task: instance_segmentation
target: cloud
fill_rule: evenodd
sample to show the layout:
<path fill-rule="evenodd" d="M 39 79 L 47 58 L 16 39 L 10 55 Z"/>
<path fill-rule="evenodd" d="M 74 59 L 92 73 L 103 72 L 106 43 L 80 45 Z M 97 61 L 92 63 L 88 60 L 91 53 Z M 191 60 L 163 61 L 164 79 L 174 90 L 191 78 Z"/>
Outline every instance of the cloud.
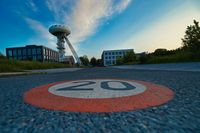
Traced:
<path fill-rule="evenodd" d="M 185 33 L 186 27 L 193 24 L 193 19 L 196 19 L 198 22 L 200 17 L 199 11 L 194 8 L 193 7 L 193 6 L 188 3 L 186 3 L 180 7 L 176 7 L 176 9 L 170 11 L 161 18 L 156 21 L 151 25 L 150 25 L 145 29 L 138 33 L 133 36 L 127 37 L 127 41 L 125 41 L 123 46 L 120 47 L 136 48 L 135 49 L 135 51 L 138 52 L 148 51 L 151 52 L 158 48 L 162 48 L 173 49 L 180 47 L 182 43 L 181 38 L 183 38 Z"/>
<path fill-rule="evenodd" d="M 54 23 L 59 23 L 67 25 L 70 29 L 71 31 L 71 35 L 69 36 L 70 40 L 73 44 L 77 44 L 85 40 L 89 37 L 97 32 L 100 25 L 104 22 L 108 20 L 112 15 L 116 13 L 120 13 L 124 10 L 125 10 L 131 1 L 132 0 L 75 0 L 77 1 L 69 0 L 46 0 L 46 5 L 48 8 L 52 13 L 55 19 Z M 40 38 L 48 40 L 46 41 L 51 47 L 55 46 L 56 42 L 55 37 L 48 33 L 48 27 L 45 27 L 44 24 L 36 20 L 34 20 L 30 18 L 26 18 L 26 20 L 30 27 L 38 33 Z M 30 5 L 34 7 L 36 7 L 32 1 L 30 1 Z M 76 51 L 79 47 L 75 45 L 75 46 Z"/>
<path fill-rule="evenodd" d="M 37 6 L 35 4 L 32 0 L 28 0 L 26 4 L 28 4 L 26 5 L 32 9 L 32 11 L 37 12 L 38 10 Z"/>
<path fill-rule="evenodd" d="M 72 32 L 70 39 L 72 42 L 76 44 L 82 41 L 83 41 L 92 35 L 96 33 L 99 27 L 102 23 L 103 22 L 109 19 L 112 15 L 116 13 L 121 13 L 128 6 L 131 1 L 132 0 L 77 0 L 76 2 L 68 0 L 60 0 L 55 2 L 55 0 L 47 0 L 47 5 L 49 9 L 53 12 L 56 19 L 59 23 L 64 23 L 64 24 L 69 26 Z M 63 21 L 61 21 L 62 19 L 63 17 Z"/>
<path fill-rule="evenodd" d="M 38 33 L 37 39 L 38 38 L 44 39 L 47 44 L 45 45 L 49 44 L 47 45 L 50 46 L 52 48 L 56 48 L 55 44 L 56 38 L 49 33 L 48 31 L 48 27 L 46 27 L 41 23 L 40 22 L 29 18 L 25 18 L 26 22 L 29 24 L 30 28 L 31 28 L 36 32 Z"/>

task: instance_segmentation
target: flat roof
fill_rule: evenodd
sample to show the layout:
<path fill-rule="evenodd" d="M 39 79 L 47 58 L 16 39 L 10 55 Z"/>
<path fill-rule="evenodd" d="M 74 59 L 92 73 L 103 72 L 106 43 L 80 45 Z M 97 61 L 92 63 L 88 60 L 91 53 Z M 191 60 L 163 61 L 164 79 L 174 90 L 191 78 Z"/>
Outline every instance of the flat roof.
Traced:
<path fill-rule="evenodd" d="M 116 50 L 105 50 L 102 52 L 108 52 L 121 51 L 128 51 L 133 50 L 134 52 L 134 49 L 118 49 Z"/>

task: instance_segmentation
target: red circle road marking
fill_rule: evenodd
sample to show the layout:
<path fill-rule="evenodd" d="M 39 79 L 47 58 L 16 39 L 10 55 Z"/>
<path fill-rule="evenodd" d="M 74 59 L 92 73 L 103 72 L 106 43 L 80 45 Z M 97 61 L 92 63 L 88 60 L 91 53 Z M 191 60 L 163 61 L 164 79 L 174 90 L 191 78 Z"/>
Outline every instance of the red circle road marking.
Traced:
<path fill-rule="evenodd" d="M 121 80 L 124 81 L 135 82 L 143 85 L 147 88 L 144 92 L 137 95 L 129 96 L 114 98 L 102 98 L 98 99 L 92 98 L 87 99 L 85 98 L 75 98 L 59 96 L 52 94 L 47 90 L 52 86 L 71 81 L 59 82 L 50 84 L 37 87 L 32 89 L 24 94 L 24 101 L 34 106 L 52 110 L 70 111 L 75 112 L 113 112 L 128 111 L 147 108 L 148 107 L 157 106 L 165 103 L 172 99 L 174 95 L 173 91 L 166 87 L 147 82 L 143 81 L 129 80 Z M 109 79 L 112 80 L 116 80 L 114 79 Z"/>

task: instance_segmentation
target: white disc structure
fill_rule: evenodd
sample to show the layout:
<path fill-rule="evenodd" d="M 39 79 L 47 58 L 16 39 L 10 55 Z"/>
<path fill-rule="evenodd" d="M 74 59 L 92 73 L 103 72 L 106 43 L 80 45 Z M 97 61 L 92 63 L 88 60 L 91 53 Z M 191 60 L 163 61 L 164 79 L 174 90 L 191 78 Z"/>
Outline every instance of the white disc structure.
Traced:
<path fill-rule="evenodd" d="M 143 85 L 132 81 L 121 80 L 105 79 L 95 79 L 93 80 L 81 80 L 71 81 L 55 85 L 50 87 L 48 90 L 51 93 L 58 96 L 68 97 L 75 98 L 113 98 L 129 96 L 137 95 L 144 92 L 147 88 Z"/>

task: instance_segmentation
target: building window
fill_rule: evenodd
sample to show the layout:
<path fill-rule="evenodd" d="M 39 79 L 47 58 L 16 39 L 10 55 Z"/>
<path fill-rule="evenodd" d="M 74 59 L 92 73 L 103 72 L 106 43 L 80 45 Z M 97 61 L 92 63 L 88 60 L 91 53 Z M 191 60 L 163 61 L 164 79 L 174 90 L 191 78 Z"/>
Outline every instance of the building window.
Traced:
<path fill-rule="evenodd" d="M 112 56 L 112 59 L 115 59 L 115 56 Z"/>
<path fill-rule="evenodd" d="M 33 60 L 36 61 L 37 60 L 36 56 L 33 56 Z"/>
<path fill-rule="evenodd" d="M 112 52 L 112 56 L 113 55 L 116 53 Z"/>
<path fill-rule="evenodd" d="M 21 49 L 16 50 L 18 51 L 18 56 L 21 56 Z"/>
<path fill-rule="evenodd" d="M 28 55 L 31 55 L 31 49 L 28 49 Z"/>
<path fill-rule="evenodd" d="M 13 56 L 17 56 L 17 52 L 15 48 L 13 51 Z"/>
<path fill-rule="evenodd" d="M 23 49 L 23 53 L 22 51 L 23 55 L 26 55 L 26 49 Z"/>
<path fill-rule="evenodd" d="M 106 61 L 106 64 L 109 65 L 111 64 L 111 61 Z"/>
<path fill-rule="evenodd" d="M 43 50 L 43 55 L 46 55 L 46 51 L 44 47 Z"/>
<path fill-rule="evenodd" d="M 110 55 L 109 58 L 110 59 L 111 59 Z"/>
<path fill-rule="evenodd" d="M 108 59 L 108 57 L 105 57 L 105 59 Z"/>
<path fill-rule="evenodd" d="M 109 54 L 110 55 L 111 55 L 110 51 Z"/>
<path fill-rule="evenodd" d="M 107 55 L 107 52 L 105 52 L 105 55 Z"/>
<path fill-rule="evenodd" d="M 42 56 L 40 55 L 38 55 L 37 58 L 38 60 L 42 60 Z"/>
<path fill-rule="evenodd" d="M 12 56 L 12 50 L 8 50 L 8 56 Z"/>
<path fill-rule="evenodd" d="M 35 55 L 36 53 L 36 48 L 33 48 L 32 50 L 32 54 Z"/>
<path fill-rule="evenodd" d="M 37 48 L 37 54 L 41 54 L 42 51 L 41 48 Z"/>

